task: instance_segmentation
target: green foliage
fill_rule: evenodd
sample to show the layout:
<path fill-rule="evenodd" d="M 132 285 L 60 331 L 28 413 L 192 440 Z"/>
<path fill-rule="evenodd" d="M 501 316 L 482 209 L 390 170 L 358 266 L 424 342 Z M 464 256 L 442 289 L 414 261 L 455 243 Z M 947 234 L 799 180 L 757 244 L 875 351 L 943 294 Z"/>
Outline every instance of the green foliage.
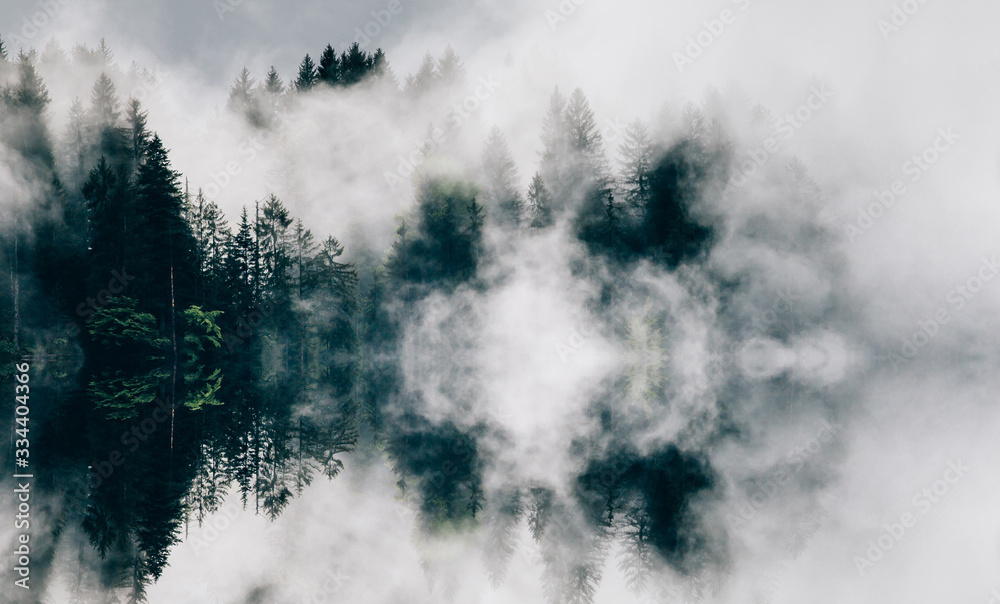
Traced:
<path fill-rule="evenodd" d="M 156 321 L 154 316 L 137 310 L 137 303 L 134 299 L 125 297 L 114 297 L 107 300 L 107 305 L 95 312 L 88 328 L 92 345 L 101 351 L 102 362 L 90 379 L 87 390 L 97 408 L 105 409 L 109 418 L 121 420 L 135 417 L 139 409 L 155 399 L 163 382 L 170 374 L 164 366 L 165 352 L 168 340 L 160 335 L 156 328 Z"/>
<path fill-rule="evenodd" d="M 185 392 L 182 402 L 184 406 L 193 411 L 201 410 L 204 406 L 217 406 L 223 403 L 217 396 L 222 385 L 221 368 L 209 369 L 211 361 L 210 351 L 221 347 L 223 339 L 217 320 L 222 315 L 222 311 L 205 311 L 197 306 L 191 306 L 183 312 L 184 342 L 181 366 L 184 378 Z"/>

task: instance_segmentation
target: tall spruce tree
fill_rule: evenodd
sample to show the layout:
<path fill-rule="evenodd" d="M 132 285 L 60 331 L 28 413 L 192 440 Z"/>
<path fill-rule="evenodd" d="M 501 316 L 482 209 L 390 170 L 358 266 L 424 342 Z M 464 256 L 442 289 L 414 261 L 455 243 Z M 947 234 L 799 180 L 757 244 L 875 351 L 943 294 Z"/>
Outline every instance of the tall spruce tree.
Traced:
<path fill-rule="evenodd" d="M 549 194 L 544 182 L 543 178 L 540 172 L 536 172 L 531 181 L 528 191 L 528 211 L 530 218 L 530 227 L 533 229 L 541 229 L 552 225 L 554 221 Z"/>
<path fill-rule="evenodd" d="M 297 92 L 306 92 L 314 87 L 318 79 L 317 69 L 314 62 L 308 54 L 306 54 L 299 66 L 298 74 L 293 86 Z"/>
<path fill-rule="evenodd" d="M 138 295 L 144 309 L 154 313 L 161 320 L 161 325 L 172 324 L 172 318 L 193 299 L 193 287 L 196 271 L 195 242 L 188 224 L 184 219 L 185 201 L 178 184 L 179 174 L 171 168 L 168 153 L 158 135 L 154 134 L 146 150 L 144 161 L 139 167 L 136 180 L 136 223 L 134 227 L 139 234 L 136 257 L 134 262 Z"/>
<path fill-rule="evenodd" d="M 482 161 L 485 177 L 485 187 L 484 191 L 488 207 L 492 207 L 501 224 L 519 229 L 524 218 L 524 201 L 517 186 L 518 172 L 505 138 L 500 130 L 494 126 L 490 133 L 483 152 Z"/>
<path fill-rule="evenodd" d="M 328 44 L 322 53 L 317 74 L 319 81 L 330 86 L 335 86 L 341 82 L 341 66 L 337 55 L 332 46 Z"/>

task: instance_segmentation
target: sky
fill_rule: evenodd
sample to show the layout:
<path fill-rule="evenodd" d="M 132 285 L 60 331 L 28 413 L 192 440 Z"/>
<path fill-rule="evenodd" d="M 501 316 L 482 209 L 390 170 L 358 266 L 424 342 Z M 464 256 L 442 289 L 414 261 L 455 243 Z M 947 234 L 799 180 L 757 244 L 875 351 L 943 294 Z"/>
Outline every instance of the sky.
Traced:
<path fill-rule="evenodd" d="M 442 1 L 312 2 L 8 0 L 0 4 L 0 37 L 42 48 L 54 36 L 65 49 L 106 38 L 122 67 L 134 60 L 158 74 L 149 122 L 163 137 L 175 166 L 198 188 L 217 184 L 219 202 L 233 223 L 240 207 L 273 188 L 314 229 L 381 253 L 413 195 L 384 181 L 446 107 L 425 107 L 403 116 L 384 106 L 353 114 L 358 98 L 342 93 L 300 109 L 285 140 L 261 142 L 253 160 L 243 153 L 253 134 L 221 116 L 231 81 L 244 65 L 259 79 L 272 64 L 287 83 L 305 52 L 316 58 L 328 42 L 340 51 L 368 27 L 368 49 L 383 47 L 398 78 L 415 71 L 426 51 L 438 56 L 449 43 L 464 60 L 472 90 L 482 79 L 499 82 L 453 143 L 459 157 L 475 157 L 490 125 L 507 133 L 525 188 L 540 153 L 539 128 L 552 88 L 585 90 L 611 154 L 621 124 L 717 96 L 736 126 L 759 103 L 780 123 L 782 152 L 800 157 L 823 192 L 829 239 L 813 248 L 784 243 L 797 237 L 796 209 L 760 180 L 712 204 L 733 228 L 711 258 L 715 271 L 752 275 L 757 286 L 744 292 L 747 314 L 761 316 L 784 290 L 800 335 L 789 347 L 754 337 L 737 342 L 747 388 L 747 421 L 760 430 L 753 448 L 734 443 L 712 450 L 731 483 L 798 453 L 815 461 L 789 492 L 766 498 L 754 522 L 734 540 L 734 570 L 715 602 L 742 602 L 749 590 L 768 591 L 770 602 L 955 601 L 988 604 L 1000 585 L 1000 500 L 997 387 L 1000 226 L 1000 47 L 995 43 L 998 3 L 891 0 L 804 3 L 791 0 L 458 2 Z M 361 602 L 433 602 L 420 568 L 411 515 L 393 497 L 389 471 L 354 472 L 311 488 L 273 525 L 233 507 L 216 536 L 193 532 L 149 596 L 153 602 L 216 602 L 214 594 L 246 593 L 246 601 L 270 602 L 292 597 Z M 485 295 L 431 302 L 408 333 L 417 349 L 440 336 L 477 342 L 475 365 L 489 392 L 479 413 L 497 417 L 516 436 L 505 463 L 522 476 L 561 475 L 574 463 L 559 451 L 577 429 L 582 396 L 619 368 L 626 353 L 598 326 L 567 362 L 558 349 L 591 321 L 583 300 L 592 293 L 565 271 L 576 251 L 558 232 L 521 249 L 496 270 L 513 276 Z M 677 366 L 697 365 L 696 351 L 725 330 L 697 292 L 699 275 L 671 275 L 649 268 L 630 275 L 663 296 L 688 328 L 675 352 Z M 420 543 L 463 572 L 462 602 L 542 602 L 537 569 L 526 532 L 507 583 L 494 592 L 460 554 L 468 543 Z M 834 423 L 821 441 L 822 420 L 803 399 L 801 408 L 778 411 L 761 402 L 760 380 L 783 371 L 822 391 Z M 803 554 L 792 559 L 768 537 L 806 499 L 824 510 L 819 530 Z M 611 561 L 596 602 L 660 601 L 628 597 Z M 482 328 L 475 334 L 442 331 L 462 304 L 472 308 Z M 772 221 L 763 236 L 746 236 L 747 219 L 764 214 Z M 58 125 L 71 98 L 63 94 L 52 107 Z M 741 138 L 746 161 L 764 147 Z M 235 160 L 238 170 L 223 187 L 218 176 Z M 554 403 L 542 408 L 532 402 L 539 391 Z M 717 517 L 744 501 L 734 494 Z M 679 429 L 666 419 L 659 427 L 669 436 Z M 69 83 L 65 89 L 86 91 L 91 83 Z M 642 300 L 626 303 L 625 314 L 642 308 Z"/>

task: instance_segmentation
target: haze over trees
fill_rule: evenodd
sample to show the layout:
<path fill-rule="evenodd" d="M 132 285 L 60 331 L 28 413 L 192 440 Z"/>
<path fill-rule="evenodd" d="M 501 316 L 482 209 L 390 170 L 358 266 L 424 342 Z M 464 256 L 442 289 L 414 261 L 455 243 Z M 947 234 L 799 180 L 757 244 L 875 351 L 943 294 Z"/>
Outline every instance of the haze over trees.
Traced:
<path fill-rule="evenodd" d="M 704 261 L 722 233 L 701 204 L 733 171 L 733 151 L 720 126 L 696 106 L 687 111 L 673 140 L 653 135 L 658 127 L 636 120 L 610 150 L 583 90 L 553 91 L 538 132 L 538 165 L 517 166 L 504 132 L 495 127 L 483 143 L 478 173 L 460 176 L 418 169 L 412 180 L 414 202 L 381 261 L 359 265 L 334 233 L 313 233 L 293 211 L 296 200 L 267 195 L 247 200 L 239 215 L 228 216 L 202 191 L 189 189 L 171 162 L 169 143 L 149 129 L 144 104 L 120 93 L 128 76 L 112 66 L 113 52 L 102 46 L 0 55 L 0 138 L 24 182 L 36 183 L 1 233 L 0 363 L 34 355 L 39 424 L 33 426 L 38 465 L 51 480 L 42 485 L 55 517 L 36 544 L 39 594 L 60 575 L 72 577 L 72 601 L 145 601 L 146 588 L 160 577 L 186 527 L 206 520 L 232 490 L 245 508 L 273 520 L 317 477 L 336 478 L 354 453 L 385 453 L 402 498 L 412 503 L 426 535 L 481 530 L 487 538 L 482 560 L 491 583 L 503 583 L 515 551 L 517 527 L 527 526 L 541 553 L 545 594 L 553 602 L 592 602 L 611 543 L 619 543 L 619 568 L 633 591 L 644 594 L 660 564 L 697 577 L 726 565 L 726 543 L 701 525 L 690 502 L 718 487 L 715 471 L 698 450 L 662 443 L 641 452 L 622 436 L 648 422 L 649 413 L 620 413 L 636 396 L 647 410 L 665 410 L 674 396 L 662 365 L 631 370 L 587 406 L 600 432 L 573 444 L 581 469 L 568 494 L 559 484 L 493 484 L 485 481 L 499 427 L 484 421 L 471 426 L 424 416 L 427 393 L 409 388 L 406 377 L 414 362 L 405 337 L 410 319 L 433 297 L 490 288 L 484 269 L 505 251 L 488 243 L 491 228 L 514 243 L 566 228 L 584 251 L 585 262 L 574 269 L 599 283 L 592 308 L 606 316 L 621 341 L 662 348 L 670 327 L 663 309 L 653 309 L 633 323 L 614 315 L 615 304 L 628 295 L 648 295 L 641 285 L 602 275 L 600 266 L 621 274 L 646 263 L 666 272 Z M 239 72 L 233 80 L 225 109 L 257 130 L 281 128 L 284 111 L 300 96 L 364 85 L 409 101 L 465 81 L 465 68 L 450 46 L 437 60 L 429 54 L 401 87 L 381 49 L 369 54 L 356 44 L 338 53 L 330 46 L 303 58 L 295 74 Z M 60 132 L 51 129 L 51 98 L 37 66 L 59 60 L 79 70 L 99 70 L 89 98 L 74 100 Z M 478 393 L 463 386 L 474 369 L 455 364 L 444 369 L 450 405 L 471 409 Z M 454 320 L 474 324 L 475 316 L 458 314 Z M 429 576 L 447 572 L 427 563 Z"/>

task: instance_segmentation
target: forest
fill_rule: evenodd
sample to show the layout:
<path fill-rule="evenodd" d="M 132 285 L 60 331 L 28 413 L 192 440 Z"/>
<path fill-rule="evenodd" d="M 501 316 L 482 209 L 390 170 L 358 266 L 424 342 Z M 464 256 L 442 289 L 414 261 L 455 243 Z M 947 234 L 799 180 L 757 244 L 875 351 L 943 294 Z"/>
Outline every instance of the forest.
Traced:
<path fill-rule="evenodd" d="M 503 582 L 516 547 L 538 547 L 543 563 L 539 578 L 551 603 L 592 603 L 611 544 L 620 553 L 616 565 L 632 592 L 662 598 L 655 576 L 663 567 L 692 580 L 682 598 L 697 602 L 713 591 L 730 561 L 727 536 L 692 510 L 720 490 L 717 470 L 692 442 L 707 443 L 743 430 L 736 404 L 737 377 L 722 380 L 715 417 L 695 418 L 675 437 L 639 449 L 629 434 L 643 433 L 688 401 L 706 396 L 706 387 L 685 388 L 658 355 L 678 328 L 666 306 L 650 302 L 629 316 L 619 312 L 624 300 L 655 296 L 649 283 L 628 276 L 647 269 L 683 276 L 700 266 L 709 277 L 690 280 L 692 290 L 712 289 L 725 301 L 738 298 L 746 276 L 711 269 L 712 248 L 733 232 L 705 200 L 720 197 L 739 167 L 738 147 L 710 103 L 690 103 L 661 124 L 634 120 L 609 150 L 584 91 L 554 89 L 538 131 L 539 159 L 524 182 L 502 130 L 493 127 L 481 148 L 479 172 L 454 174 L 425 161 L 406 184 L 414 199 L 389 248 L 364 255 L 345 248 L 345 233 L 315 233 L 292 213 L 297 201 L 263 191 L 232 216 L 172 167 L 170 143 L 149 128 L 147 108 L 127 92 L 151 78 L 138 64 L 122 70 L 105 42 L 95 48 L 0 49 L 0 160 L 29 194 L 0 228 L 0 366 L 31 362 L 32 456 L 42 533 L 33 538 L 33 592 L 61 583 L 75 602 L 143 602 L 189 528 L 206 520 L 234 492 L 246 510 L 274 520 L 315 480 L 336 480 L 349 464 L 389 464 L 401 498 L 416 510 L 420 540 L 473 532 L 484 534 L 483 571 L 495 586 Z M 497 465 L 506 435 L 488 416 L 463 423 L 423 411 L 440 397 L 454 410 L 471 409 L 479 394 L 460 359 L 463 342 L 450 342 L 438 360 L 410 354 L 412 318 L 440 296 L 479 294 L 493 288 L 501 258 L 526 242 L 549 236 L 563 228 L 581 250 L 570 270 L 595 288 L 586 305 L 601 319 L 601 332 L 639 356 L 585 406 L 593 433 L 571 445 L 580 469 L 565 483 L 484 480 Z M 339 53 L 327 45 L 316 61 L 307 54 L 287 84 L 273 67 L 259 81 L 245 68 L 233 81 L 225 110 L 261 133 L 280 131 L 297 104 L 331 89 L 367 88 L 404 106 L 466 82 L 463 63 L 451 48 L 399 81 L 381 49 L 370 54 L 355 44 Z M 813 217 L 821 210 L 821 195 L 802 163 L 784 156 L 767 169 L 774 186 Z M 46 78 L 58 68 L 94 76 L 89 98 L 74 100 L 64 129 L 54 130 Z M 443 602 L 450 599 L 449 574 L 429 554 L 423 569 Z M 442 374 L 439 392 L 413 387 L 409 374 L 432 369 Z M 830 237 L 809 218 L 800 218 L 801 235 L 821 246 Z M 717 310 L 721 323 L 736 331 L 746 318 L 725 304 Z M 779 320 L 759 327 L 773 338 L 789 340 L 795 328 Z M 758 106 L 746 121 L 763 133 L 773 120 Z M 459 308 L 447 319 L 474 326 L 478 317 Z M 526 525 L 535 543 L 515 545 L 511 535 Z M 777 399 L 791 385 L 779 377 L 768 384 Z M 12 397 L 4 397 L 0 406 L 14 431 Z M 734 359 L 721 358 L 717 370 L 727 375 Z"/>

